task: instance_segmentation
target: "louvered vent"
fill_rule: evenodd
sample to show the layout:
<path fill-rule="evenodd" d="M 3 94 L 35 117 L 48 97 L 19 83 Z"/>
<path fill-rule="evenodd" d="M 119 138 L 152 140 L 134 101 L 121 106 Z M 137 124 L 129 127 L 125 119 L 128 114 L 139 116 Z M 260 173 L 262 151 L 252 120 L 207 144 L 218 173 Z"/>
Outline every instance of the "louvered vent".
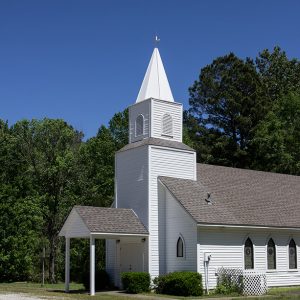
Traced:
<path fill-rule="evenodd" d="M 167 114 L 166 113 L 163 117 L 162 122 L 162 135 L 169 136 L 169 137 L 173 137 L 173 121 L 171 115 Z"/>
<path fill-rule="evenodd" d="M 144 119 L 143 115 L 139 115 L 136 119 L 135 130 L 136 136 L 139 136 L 144 134 Z"/>

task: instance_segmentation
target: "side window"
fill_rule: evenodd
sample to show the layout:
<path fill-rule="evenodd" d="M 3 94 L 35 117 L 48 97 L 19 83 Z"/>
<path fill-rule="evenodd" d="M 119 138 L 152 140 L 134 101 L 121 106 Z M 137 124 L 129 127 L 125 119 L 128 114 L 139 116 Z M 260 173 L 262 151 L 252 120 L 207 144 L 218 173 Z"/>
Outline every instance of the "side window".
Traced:
<path fill-rule="evenodd" d="M 290 243 L 289 244 L 289 269 L 297 269 L 297 249 L 296 244 L 294 240 L 295 239 L 291 239 Z"/>
<path fill-rule="evenodd" d="M 276 249 L 275 244 L 272 238 L 270 238 L 268 242 L 267 249 L 267 261 L 268 269 L 276 269 Z"/>
<path fill-rule="evenodd" d="M 135 133 L 136 137 L 144 134 L 144 119 L 143 115 L 139 115 L 136 119 L 135 124 Z"/>
<path fill-rule="evenodd" d="M 182 238 L 180 236 L 177 241 L 177 257 L 184 257 L 184 243 Z"/>
<path fill-rule="evenodd" d="M 244 259 L 245 269 L 253 269 L 254 267 L 254 261 L 253 248 L 253 244 L 250 238 L 247 238 L 247 239 L 244 246 Z"/>
<path fill-rule="evenodd" d="M 162 135 L 169 136 L 169 137 L 173 137 L 173 120 L 170 114 L 164 114 L 162 120 Z"/>

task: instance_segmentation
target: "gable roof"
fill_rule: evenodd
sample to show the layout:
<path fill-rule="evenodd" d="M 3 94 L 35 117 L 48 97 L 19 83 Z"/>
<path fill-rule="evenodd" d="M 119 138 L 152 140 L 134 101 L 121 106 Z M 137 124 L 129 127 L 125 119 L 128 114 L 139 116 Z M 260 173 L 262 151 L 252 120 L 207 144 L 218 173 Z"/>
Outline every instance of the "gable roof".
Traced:
<path fill-rule="evenodd" d="M 120 208 L 92 207 L 94 206 L 75 206 L 74 208 L 88 228 L 92 233 L 115 233 L 138 234 L 148 234 L 148 232 L 144 225 L 141 222 L 138 217 L 132 209 Z"/>
<path fill-rule="evenodd" d="M 67 228 L 70 227 L 69 231 L 74 229 L 74 218 L 78 220 L 81 225 L 80 226 L 81 232 L 83 227 L 87 228 L 86 229 L 83 234 L 79 234 L 79 236 L 86 236 L 90 233 L 115 234 L 127 234 L 148 235 L 148 232 L 146 228 L 132 209 L 120 208 L 94 207 L 92 206 L 74 206 L 72 210 L 61 231 L 60 235 L 70 235 Z M 68 222 L 71 226 L 67 226 Z"/>
<path fill-rule="evenodd" d="M 212 224 L 258 226 L 275 227 L 300 228 L 300 176 L 296 176 L 265 172 L 233 168 L 202 164 L 197 164 L 197 181 L 188 180 L 165 177 L 159 177 L 160 180 L 181 204 L 197 223 Z M 207 193 L 210 193 L 211 205 L 206 202 Z"/>
<path fill-rule="evenodd" d="M 156 138 L 150 137 L 136 142 L 130 143 L 126 145 L 118 151 L 116 152 L 122 152 L 128 150 L 146 145 L 162 146 L 165 147 L 178 149 L 182 150 L 191 151 L 195 152 L 195 150 L 188 146 L 183 143 L 171 140 Z"/>

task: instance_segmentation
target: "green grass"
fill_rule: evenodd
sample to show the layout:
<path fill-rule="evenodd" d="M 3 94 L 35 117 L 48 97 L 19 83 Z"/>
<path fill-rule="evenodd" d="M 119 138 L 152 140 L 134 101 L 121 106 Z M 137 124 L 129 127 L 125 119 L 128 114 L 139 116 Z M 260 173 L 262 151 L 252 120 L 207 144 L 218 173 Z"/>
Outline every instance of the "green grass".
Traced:
<path fill-rule="evenodd" d="M 23 283 L 0 283 L 0 294 L 7 293 L 24 293 L 37 296 L 42 296 L 50 299 L 54 297 L 58 299 L 79 299 L 83 300 L 87 299 L 89 300 L 93 299 L 98 300 L 96 299 L 108 300 L 133 299 L 129 296 L 127 297 L 121 296 L 114 296 L 103 293 L 100 295 L 96 295 L 91 298 L 85 290 L 84 292 L 84 288 L 82 284 L 70 283 L 70 293 L 64 293 L 64 283 L 54 284 L 46 284 L 42 287 L 40 284 L 34 283 L 27 283 L 21 282 Z"/>
<path fill-rule="evenodd" d="M 82 284 L 70 283 L 70 293 L 64 293 L 64 283 L 56 284 L 46 284 L 42 288 L 41 285 L 36 283 L 27 283 L 23 282 L 21 283 L 0 283 L 0 294 L 7 293 L 26 293 L 32 295 L 41 296 L 46 299 L 55 297 L 57 300 L 62 299 L 70 299 L 89 300 L 93 299 L 98 300 L 98 299 L 107 300 L 122 300 L 133 299 L 132 295 L 124 296 L 111 295 L 105 292 L 98 294 L 91 298 L 84 290 Z M 300 286 L 295 287 L 289 287 L 273 288 L 269 290 L 268 295 L 261 297 L 250 297 L 247 299 L 256 300 L 285 300 L 292 299 L 290 300 L 300 299 Z M 168 296 L 164 295 L 158 295 L 151 293 L 141 295 L 141 297 L 149 296 L 153 299 L 154 298 L 160 299 L 164 298 L 166 299 L 170 298 L 181 299 L 187 299 L 183 297 Z M 209 297 L 212 300 L 215 298 L 221 298 L 226 297 L 226 299 L 235 299 L 233 300 L 244 299 L 248 297 L 224 296 L 211 294 Z M 201 297 L 194 297 L 188 299 L 199 299 L 208 298 L 206 295 Z"/>

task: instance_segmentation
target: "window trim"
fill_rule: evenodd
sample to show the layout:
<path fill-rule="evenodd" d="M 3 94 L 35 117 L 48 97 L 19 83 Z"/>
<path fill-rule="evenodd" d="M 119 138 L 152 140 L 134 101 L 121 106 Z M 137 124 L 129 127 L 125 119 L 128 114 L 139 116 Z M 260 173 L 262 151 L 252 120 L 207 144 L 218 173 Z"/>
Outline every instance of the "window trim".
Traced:
<path fill-rule="evenodd" d="M 161 131 L 161 136 L 172 138 L 174 137 L 173 126 L 173 118 L 171 114 L 169 113 L 164 113 L 162 117 L 162 121 L 161 124 L 162 124 Z M 166 116 L 170 118 L 171 122 L 171 134 L 165 133 L 164 129 L 165 119 Z"/>
<path fill-rule="evenodd" d="M 254 270 L 255 268 L 255 262 L 254 247 L 254 243 L 253 243 L 251 238 L 249 237 L 251 236 L 247 236 L 247 237 L 244 241 L 243 247 L 244 261 L 244 270 Z M 246 268 L 246 262 L 245 251 L 246 243 L 249 239 L 250 240 L 252 247 L 252 268 Z"/>
<path fill-rule="evenodd" d="M 140 114 L 136 117 L 135 122 L 135 137 L 139 137 L 144 135 L 144 119 L 145 119 L 143 114 Z M 143 118 L 142 119 L 142 132 L 141 134 L 137 134 L 137 122 L 139 117 Z"/>
<path fill-rule="evenodd" d="M 271 237 L 269 237 L 266 244 L 266 268 L 268 272 L 273 272 L 277 270 L 277 251 L 276 244 L 273 238 Z M 274 246 L 274 268 L 269 268 L 268 257 L 268 253 L 269 243 L 272 239 Z"/>
<path fill-rule="evenodd" d="M 179 259 L 184 259 L 185 257 L 185 242 L 181 234 L 180 234 L 177 240 L 176 245 L 176 257 Z M 178 253 L 179 251 L 178 244 L 181 240 L 182 244 L 182 256 L 177 255 L 180 253 Z"/>
<path fill-rule="evenodd" d="M 296 243 L 294 238 L 292 236 L 289 240 L 289 242 L 287 246 L 288 265 L 288 271 L 297 271 L 298 269 L 298 257 L 297 252 L 298 248 L 296 247 L 298 247 Z M 295 268 L 290 268 L 290 243 L 293 241 L 295 245 Z"/>

